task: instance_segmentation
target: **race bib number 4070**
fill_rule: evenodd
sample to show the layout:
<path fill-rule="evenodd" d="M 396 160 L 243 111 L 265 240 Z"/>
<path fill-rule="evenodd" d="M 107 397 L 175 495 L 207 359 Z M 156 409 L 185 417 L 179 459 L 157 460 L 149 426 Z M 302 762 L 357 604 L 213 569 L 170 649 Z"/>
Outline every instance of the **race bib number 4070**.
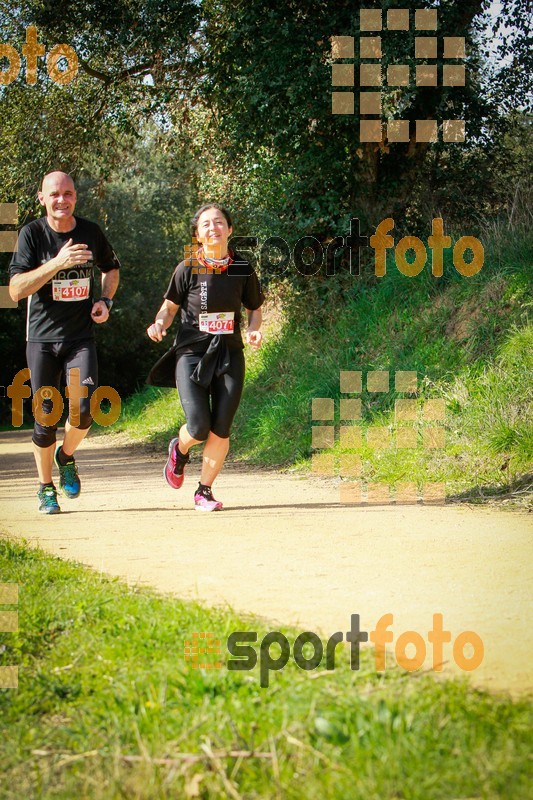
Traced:
<path fill-rule="evenodd" d="M 204 313 L 199 315 L 199 329 L 201 331 L 213 334 L 231 334 L 234 330 L 234 312 L 213 312 L 211 313 Z"/>
<path fill-rule="evenodd" d="M 80 278 L 69 280 L 53 280 L 52 287 L 53 300 L 60 301 L 81 301 L 89 298 L 90 284 L 90 278 Z"/>

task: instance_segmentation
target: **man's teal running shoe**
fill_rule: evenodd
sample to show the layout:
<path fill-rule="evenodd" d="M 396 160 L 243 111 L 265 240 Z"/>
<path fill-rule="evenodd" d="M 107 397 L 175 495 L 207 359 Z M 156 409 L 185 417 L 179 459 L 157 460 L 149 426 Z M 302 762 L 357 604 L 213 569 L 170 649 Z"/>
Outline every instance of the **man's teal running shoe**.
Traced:
<path fill-rule="evenodd" d="M 54 459 L 59 470 L 60 478 L 59 485 L 64 495 L 68 498 L 73 499 L 79 496 L 81 489 L 81 484 L 73 455 L 69 457 L 70 460 L 64 465 L 60 464 L 58 457 L 61 446 L 57 446 Z"/>
<path fill-rule="evenodd" d="M 40 503 L 38 511 L 41 513 L 48 514 L 56 514 L 61 512 L 61 510 L 57 500 L 57 495 L 55 487 L 51 486 L 47 486 L 37 492 Z"/>

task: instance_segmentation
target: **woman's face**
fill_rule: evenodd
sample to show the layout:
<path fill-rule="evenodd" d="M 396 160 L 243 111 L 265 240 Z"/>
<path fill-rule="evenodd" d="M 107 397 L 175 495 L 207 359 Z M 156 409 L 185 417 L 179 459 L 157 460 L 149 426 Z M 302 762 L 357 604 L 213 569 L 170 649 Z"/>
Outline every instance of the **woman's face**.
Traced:
<path fill-rule="evenodd" d="M 226 255 L 228 239 L 232 232 L 232 227 L 228 225 L 223 213 L 219 209 L 213 208 L 209 208 L 200 215 L 197 225 L 197 239 L 205 248 L 214 253 L 214 258 L 222 258 Z"/>

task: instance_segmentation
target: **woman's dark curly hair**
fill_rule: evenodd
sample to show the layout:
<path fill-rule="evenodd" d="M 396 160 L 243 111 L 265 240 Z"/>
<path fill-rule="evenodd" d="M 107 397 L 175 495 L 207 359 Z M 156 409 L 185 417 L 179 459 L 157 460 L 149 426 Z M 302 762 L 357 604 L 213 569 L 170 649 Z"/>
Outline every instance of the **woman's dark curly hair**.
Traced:
<path fill-rule="evenodd" d="M 196 236 L 197 232 L 198 222 L 199 218 L 204 211 L 214 208 L 220 211 L 223 215 L 227 221 L 228 227 L 232 227 L 232 222 L 231 217 L 227 209 L 223 206 L 217 203 L 208 203 L 199 208 L 191 219 L 192 235 Z"/>

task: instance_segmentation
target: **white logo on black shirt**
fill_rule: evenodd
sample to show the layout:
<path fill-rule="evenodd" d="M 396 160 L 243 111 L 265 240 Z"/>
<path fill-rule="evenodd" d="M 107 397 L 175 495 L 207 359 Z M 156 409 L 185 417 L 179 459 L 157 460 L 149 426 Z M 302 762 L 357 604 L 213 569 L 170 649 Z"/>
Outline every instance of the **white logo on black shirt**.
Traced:
<path fill-rule="evenodd" d="M 207 281 L 200 281 L 200 293 L 201 311 L 207 311 Z"/>

